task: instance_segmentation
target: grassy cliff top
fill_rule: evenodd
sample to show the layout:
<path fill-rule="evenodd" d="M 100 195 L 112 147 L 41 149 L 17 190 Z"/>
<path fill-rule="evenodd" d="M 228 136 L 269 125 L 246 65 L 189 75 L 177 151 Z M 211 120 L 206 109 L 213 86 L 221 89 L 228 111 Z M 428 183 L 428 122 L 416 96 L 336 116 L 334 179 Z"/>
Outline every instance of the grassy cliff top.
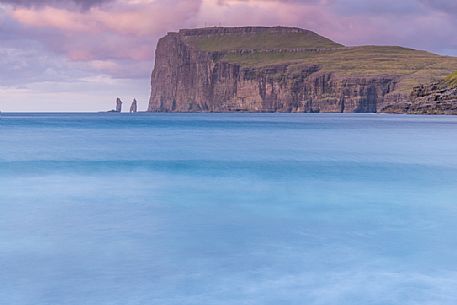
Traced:
<path fill-rule="evenodd" d="M 222 61 L 239 64 L 244 67 L 254 67 L 258 68 L 270 66 L 287 64 L 289 73 L 300 73 L 304 66 L 318 65 L 323 72 L 331 72 L 344 77 L 366 77 L 387 76 L 399 78 L 398 91 L 407 91 L 417 85 L 445 79 L 450 83 L 457 86 L 457 72 L 448 75 L 452 72 L 457 70 L 457 57 L 442 56 L 423 51 L 393 46 L 372 46 L 346 47 L 311 31 L 298 28 L 282 27 L 213 27 L 199 29 L 182 30 L 178 33 L 185 42 L 195 48 L 208 52 L 222 52 Z"/>
<path fill-rule="evenodd" d="M 344 77 L 361 77 L 392 76 L 400 78 L 398 90 L 407 91 L 417 85 L 443 79 L 453 71 L 457 70 L 457 58 L 437 55 L 429 52 L 416 50 L 393 46 L 360 46 L 329 50 L 290 52 L 257 52 L 246 54 L 234 53 L 226 54 L 222 60 L 233 63 L 237 63 L 246 67 L 262 67 L 283 64 L 289 64 L 289 71 L 300 70 L 302 66 L 318 65 L 323 72 L 331 72 Z M 453 78 L 449 77 L 457 86 L 457 75 L 453 73 Z"/>
<path fill-rule="evenodd" d="M 451 67 L 457 65 L 457 58 L 437 55 L 429 52 L 416 50 L 393 46 L 363 46 L 359 47 L 351 47 L 331 50 L 288 52 L 256 52 L 244 54 L 238 53 L 234 53 L 226 54 L 223 60 L 234 63 L 238 63 L 244 66 L 260 67 L 264 66 L 280 64 L 291 64 L 320 65 L 323 70 L 337 72 L 353 74 L 354 73 L 361 73 L 365 75 L 386 74 L 408 74 L 426 68 L 441 67 L 452 66 L 445 69 L 453 71 Z"/>
<path fill-rule="evenodd" d="M 457 71 L 455 71 L 455 72 L 447 76 L 445 80 L 453 87 L 457 87 Z"/>
<path fill-rule="evenodd" d="M 192 30 L 181 30 L 180 33 L 184 38 L 187 43 L 201 50 L 214 52 L 217 51 L 226 51 L 242 49 L 283 49 L 306 48 L 339 48 L 343 46 L 317 34 L 311 31 L 297 28 L 279 27 L 239 27 L 235 28 L 208 28 Z"/>

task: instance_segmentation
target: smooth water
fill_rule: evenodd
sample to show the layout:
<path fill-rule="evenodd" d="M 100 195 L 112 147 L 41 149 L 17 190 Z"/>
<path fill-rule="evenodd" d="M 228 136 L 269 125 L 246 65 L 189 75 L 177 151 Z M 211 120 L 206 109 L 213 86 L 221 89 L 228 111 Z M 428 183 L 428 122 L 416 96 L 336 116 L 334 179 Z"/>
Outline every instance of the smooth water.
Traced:
<path fill-rule="evenodd" d="M 149 114 L 127 115 L 105 114 L 2 114 L 0 118 L 0 304 L 5 305 L 244 305 L 343 305 L 413 305 L 457 305 L 457 117 L 437 116 L 306 114 Z"/>

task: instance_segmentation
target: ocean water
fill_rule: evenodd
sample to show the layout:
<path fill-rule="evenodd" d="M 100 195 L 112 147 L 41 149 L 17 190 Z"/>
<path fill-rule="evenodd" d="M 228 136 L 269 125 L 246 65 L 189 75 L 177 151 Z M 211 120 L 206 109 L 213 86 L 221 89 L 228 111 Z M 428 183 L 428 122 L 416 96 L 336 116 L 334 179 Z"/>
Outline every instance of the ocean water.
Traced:
<path fill-rule="evenodd" d="M 0 304 L 5 305 L 270 305 L 398 305 L 457 305 L 457 117 L 356 114 L 2 114 L 0 118 Z"/>

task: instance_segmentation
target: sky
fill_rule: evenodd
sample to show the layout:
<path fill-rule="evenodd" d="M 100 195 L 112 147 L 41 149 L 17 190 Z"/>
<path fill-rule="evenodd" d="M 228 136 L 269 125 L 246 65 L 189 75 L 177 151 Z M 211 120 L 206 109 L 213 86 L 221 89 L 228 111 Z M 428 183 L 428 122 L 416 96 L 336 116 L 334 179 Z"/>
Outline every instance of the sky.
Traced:
<path fill-rule="evenodd" d="M 11 112 L 31 111 L 74 112 L 105 111 L 113 108 L 115 100 L 119 97 L 129 104 L 134 97 L 138 100 L 140 110 L 146 110 L 150 88 L 150 75 L 153 68 L 154 52 L 157 40 L 168 32 L 186 28 L 213 26 L 242 26 L 249 25 L 272 26 L 280 25 L 306 28 L 348 46 L 373 44 L 380 45 L 397 45 L 426 50 L 445 55 L 457 55 L 457 0 L 451 0 L 0 0 L 0 111 Z"/>

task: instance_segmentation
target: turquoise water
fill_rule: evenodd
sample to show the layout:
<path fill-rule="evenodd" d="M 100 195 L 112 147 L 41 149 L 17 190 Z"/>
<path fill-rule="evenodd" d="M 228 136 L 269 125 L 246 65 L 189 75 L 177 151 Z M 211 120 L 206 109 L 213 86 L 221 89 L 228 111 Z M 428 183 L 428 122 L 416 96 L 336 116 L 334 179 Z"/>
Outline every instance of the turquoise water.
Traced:
<path fill-rule="evenodd" d="M 389 305 L 457 304 L 457 117 L 435 116 L 308 114 L 149 114 L 127 115 L 105 114 L 3 114 L 0 118 L 0 304 L 11 305 L 205 305 L 247 304 L 324 305 L 384 304 Z"/>

